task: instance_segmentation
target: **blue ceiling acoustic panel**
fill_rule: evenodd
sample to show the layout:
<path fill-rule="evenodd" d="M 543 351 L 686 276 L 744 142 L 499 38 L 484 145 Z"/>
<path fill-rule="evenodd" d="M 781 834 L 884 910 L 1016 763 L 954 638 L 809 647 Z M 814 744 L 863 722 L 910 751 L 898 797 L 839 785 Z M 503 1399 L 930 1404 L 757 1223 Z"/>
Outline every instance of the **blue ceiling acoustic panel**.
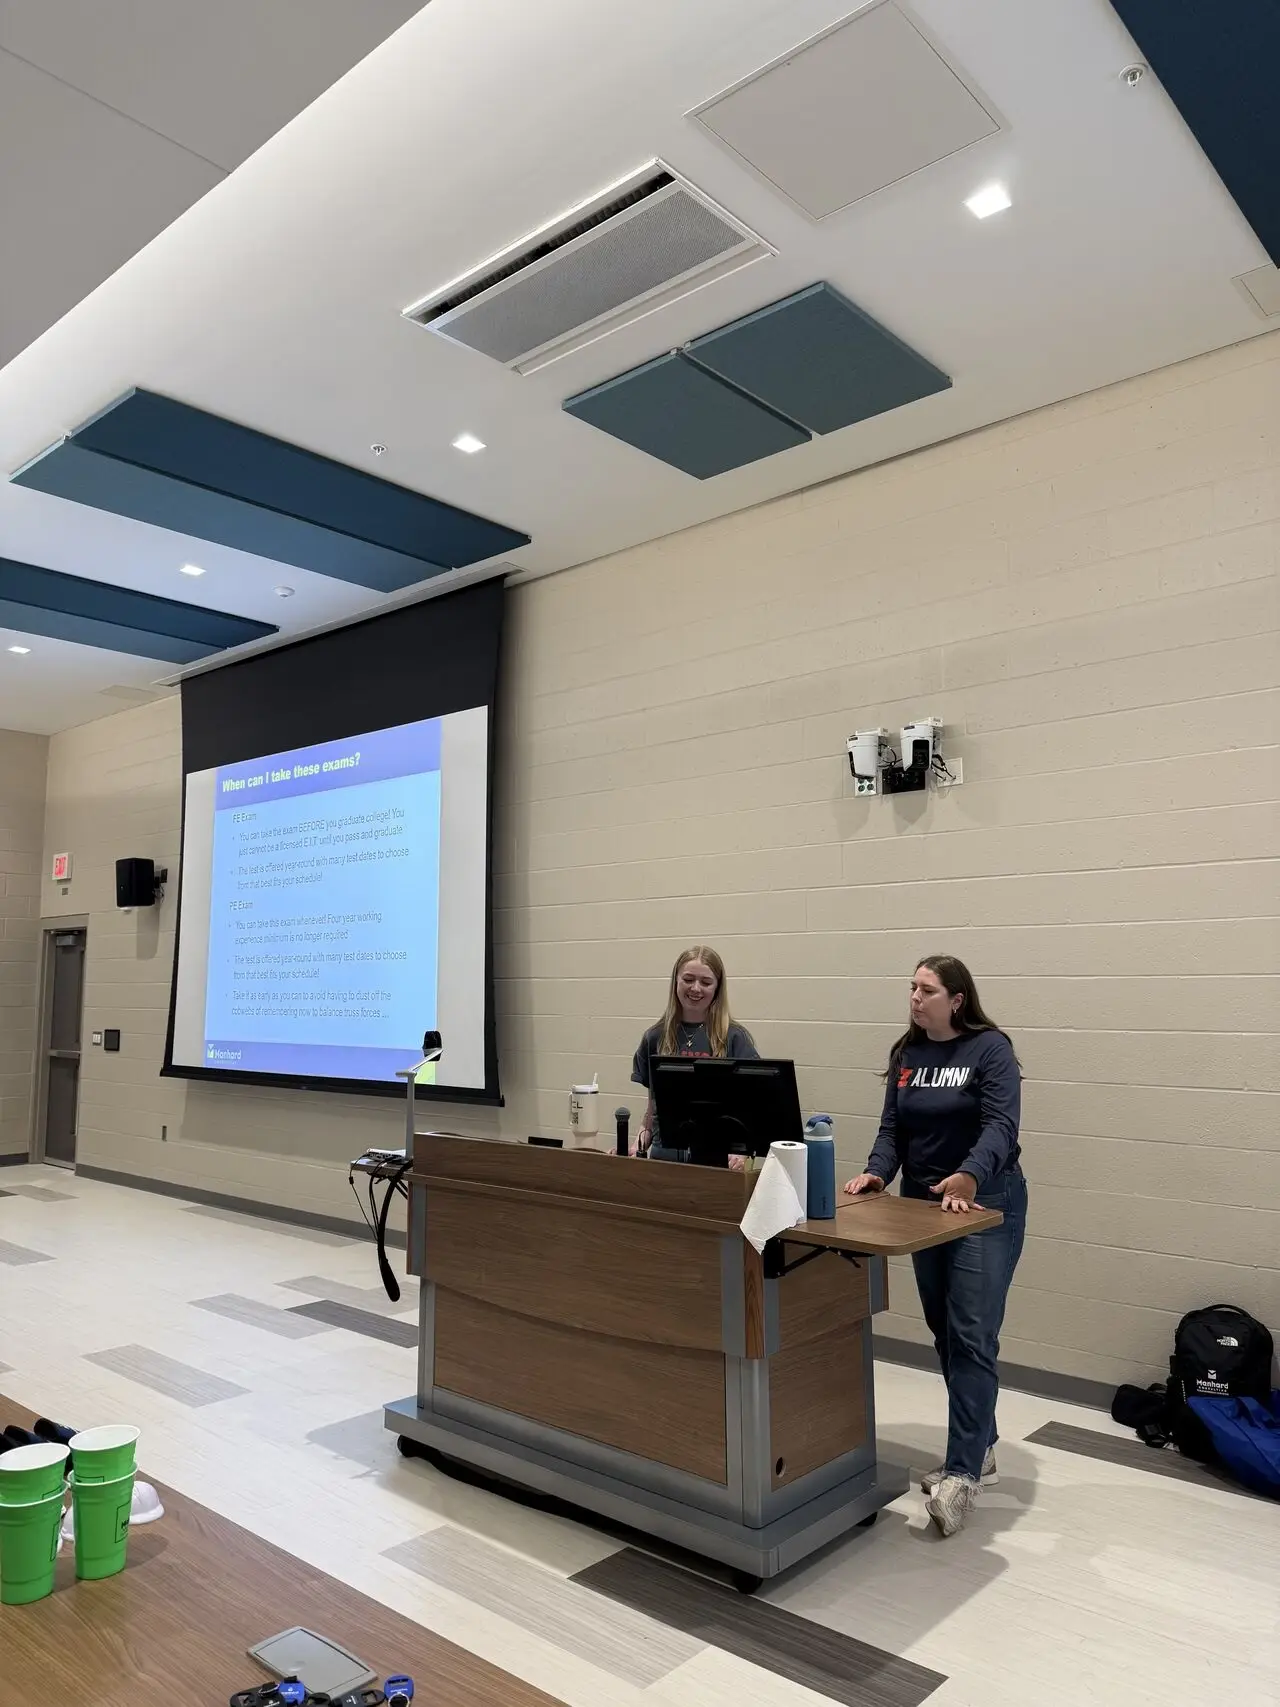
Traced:
<path fill-rule="evenodd" d="M 1280 266 L 1280 7 L 1275 0 L 1112 0 L 1113 6 L 1273 262 Z"/>
<path fill-rule="evenodd" d="M 952 379 L 825 283 L 821 282 L 693 341 L 686 346 L 563 402 L 565 411 L 698 478 L 708 478 L 950 388 Z"/>
<path fill-rule="evenodd" d="M 689 343 L 685 351 L 692 360 L 743 392 L 819 435 L 832 432 L 950 388 L 950 378 L 827 284 L 821 282 Z"/>
<path fill-rule="evenodd" d="M 135 389 L 12 476 L 17 484 L 373 589 L 389 592 L 529 544 L 528 535 L 171 399 Z"/>
<path fill-rule="evenodd" d="M 242 617 L 0 557 L 0 626 L 26 633 L 178 664 L 187 664 L 235 646 L 278 633 L 276 626 Z"/>
<path fill-rule="evenodd" d="M 809 441 L 808 431 L 731 387 L 680 352 L 673 352 L 563 402 L 566 412 L 697 478 L 706 479 Z"/>

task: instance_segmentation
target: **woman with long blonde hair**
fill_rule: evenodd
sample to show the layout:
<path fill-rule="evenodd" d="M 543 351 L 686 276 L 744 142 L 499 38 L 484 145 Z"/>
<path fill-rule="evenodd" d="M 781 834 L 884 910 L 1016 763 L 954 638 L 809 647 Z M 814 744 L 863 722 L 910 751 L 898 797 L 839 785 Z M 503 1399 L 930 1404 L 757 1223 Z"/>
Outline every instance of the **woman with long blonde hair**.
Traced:
<path fill-rule="evenodd" d="M 632 1080 L 649 1091 L 649 1099 L 636 1141 L 636 1149 L 643 1154 L 659 1142 L 651 1085 L 651 1061 L 657 1057 L 758 1059 L 758 1052 L 749 1032 L 731 1018 L 724 962 L 714 948 L 697 944 L 681 952 L 672 969 L 667 1004 L 661 1019 L 645 1031 L 634 1056 Z"/>

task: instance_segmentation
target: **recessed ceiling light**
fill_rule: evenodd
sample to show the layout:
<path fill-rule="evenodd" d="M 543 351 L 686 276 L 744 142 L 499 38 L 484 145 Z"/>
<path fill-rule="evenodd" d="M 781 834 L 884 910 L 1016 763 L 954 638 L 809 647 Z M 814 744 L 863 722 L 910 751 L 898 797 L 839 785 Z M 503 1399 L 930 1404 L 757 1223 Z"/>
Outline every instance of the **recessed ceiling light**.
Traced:
<path fill-rule="evenodd" d="M 452 447 L 466 454 L 474 454 L 487 448 L 485 442 L 472 433 L 464 432 L 452 441 Z"/>
<path fill-rule="evenodd" d="M 181 566 L 180 571 L 183 575 L 190 577 L 199 577 L 204 575 L 205 571 L 203 567 L 190 563 L 186 563 Z"/>
<path fill-rule="evenodd" d="M 992 183 L 965 200 L 965 205 L 977 218 L 984 219 L 1011 206 L 1011 199 L 1003 185 Z"/>
<path fill-rule="evenodd" d="M 12 653 L 20 655 L 28 655 L 31 649 L 28 646 L 15 644 L 10 646 L 8 650 Z"/>
<path fill-rule="evenodd" d="M 281 598 L 287 598 L 294 595 L 295 588 L 285 585 L 279 585 L 274 588 L 275 595 Z"/>

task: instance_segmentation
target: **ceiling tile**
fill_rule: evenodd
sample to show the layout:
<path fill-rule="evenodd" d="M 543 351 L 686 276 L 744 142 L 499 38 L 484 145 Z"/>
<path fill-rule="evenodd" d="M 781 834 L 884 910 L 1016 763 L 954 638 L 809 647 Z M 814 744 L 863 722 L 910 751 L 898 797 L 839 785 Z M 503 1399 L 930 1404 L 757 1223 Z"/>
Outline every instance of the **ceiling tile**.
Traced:
<path fill-rule="evenodd" d="M 749 78 L 691 116 L 815 219 L 821 219 L 998 131 L 998 123 L 897 6 L 887 2 L 870 7 Z"/>

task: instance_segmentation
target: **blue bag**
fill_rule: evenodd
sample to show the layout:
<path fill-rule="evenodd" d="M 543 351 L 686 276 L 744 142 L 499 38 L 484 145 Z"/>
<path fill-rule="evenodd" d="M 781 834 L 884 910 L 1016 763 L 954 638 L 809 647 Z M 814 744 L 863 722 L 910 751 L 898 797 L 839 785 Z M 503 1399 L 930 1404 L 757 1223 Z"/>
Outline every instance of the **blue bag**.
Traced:
<path fill-rule="evenodd" d="M 1275 1389 L 1266 1400 L 1250 1397 L 1217 1397 L 1188 1394 L 1186 1403 L 1203 1424 L 1211 1440 L 1217 1459 L 1233 1478 L 1254 1492 L 1280 1501 L 1280 1389 Z"/>

